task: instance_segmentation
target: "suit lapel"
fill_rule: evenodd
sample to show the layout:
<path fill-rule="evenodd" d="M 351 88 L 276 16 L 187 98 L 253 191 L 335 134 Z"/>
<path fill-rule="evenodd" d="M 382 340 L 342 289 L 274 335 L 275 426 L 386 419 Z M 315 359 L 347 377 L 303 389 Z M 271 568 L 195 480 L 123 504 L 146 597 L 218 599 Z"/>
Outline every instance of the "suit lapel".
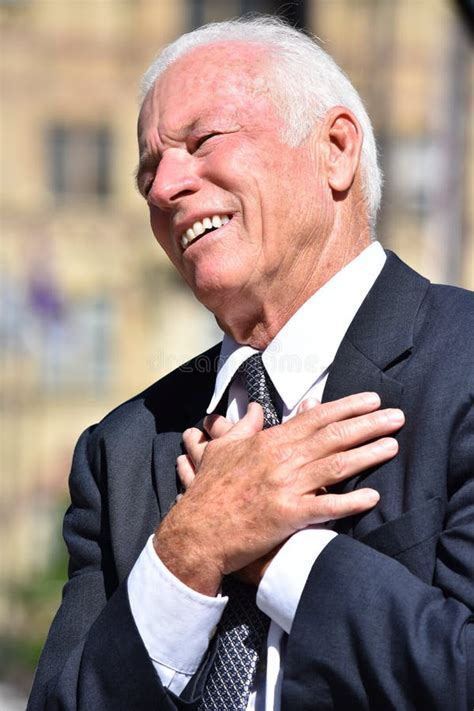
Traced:
<path fill-rule="evenodd" d="M 408 355 L 413 350 L 416 318 L 429 285 L 428 281 L 409 268 L 391 252 L 387 252 L 387 259 L 383 269 L 353 320 L 341 344 L 332 367 L 325 393 L 325 400 L 329 400 L 332 392 L 342 388 L 340 384 L 343 380 L 349 381 L 348 375 L 357 379 L 356 366 L 350 364 L 357 350 L 371 370 L 369 363 L 373 364 L 379 371 L 386 372 L 396 363 Z M 365 374 L 360 376 L 361 383 L 365 382 Z M 364 361 L 359 360 L 358 365 L 362 365 Z M 345 369 L 351 370 L 346 376 Z"/>
<path fill-rule="evenodd" d="M 179 455 L 183 454 L 185 450 L 181 432 L 164 432 L 156 435 L 153 442 L 153 482 L 161 519 L 165 516 L 176 499 L 177 495 L 182 492 L 182 488 L 176 470 L 176 460 Z M 225 416 L 228 393 L 227 388 L 216 410 L 217 413 Z M 204 415 L 200 414 L 198 419 L 188 426 L 203 430 Z"/>
<path fill-rule="evenodd" d="M 403 387 L 400 383 L 389 376 L 351 343 L 346 337 L 340 347 L 330 372 L 323 396 L 323 402 L 332 401 L 356 393 L 366 391 L 375 391 L 380 395 L 383 408 L 398 406 Z"/>
<path fill-rule="evenodd" d="M 182 444 L 182 432 L 165 432 L 155 436 L 153 444 L 153 463 L 154 489 L 157 497 L 160 515 L 161 520 L 169 510 L 176 498 L 179 492 L 179 484 L 176 469 L 176 460 L 179 455 L 183 453 Z"/>
<path fill-rule="evenodd" d="M 400 406 L 404 384 L 393 374 L 397 370 L 394 366 L 409 358 L 414 348 L 416 318 L 430 283 L 410 269 L 393 254 L 389 252 L 385 266 L 352 322 L 339 348 L 329 374 L 323 397 L 324 403 L 352 394 L 364 391 L 374 391 L 379 394 L 383 408 L 391 408 Z M 364 485 L 370 485 L 371 470 L 331 488 L 338 493 L 353 491 L 363 478 Z M 339 532 L 351 533 L 355 522 L 353 517 L 332 524 Z"/>
<path fill-rule="evenodd" d="M 153 486 L 157 499 L 161 519 L 166 515 L 181 490 L 181 486 L 176 471 L 176 458 L 185 451 L 181 435 L 185 429 L 192 427 L 203 428 L 203 421 L 206 409 L 211 399 L 214 386 L 220 344 L 182 368 L 184 383 L 180 379 L 172 396 L 179 400 L 179 417 L 172 418 L 175 423 L 174 428 L 160 431 L 154 436 L 152 458 Z M 166 423 L 166 416 L 162 419 Z"/>
<path fill-rule="evenodd" d="M 416 318 L 429 285 L 428 281 L 417 274 L 402 262 L 393 253 L 388 252 L 386 264 L 353 320 L 339 348 L 330 371 L 323 398 L 324 402 L 366 390 L 373 390 L 379 393 L 382 400 L 382 407 L 396 407 L 402 392 L 402 385 L 388 374 L 393 366 L 411 355 L 414 345 L 414 335 Z"/>

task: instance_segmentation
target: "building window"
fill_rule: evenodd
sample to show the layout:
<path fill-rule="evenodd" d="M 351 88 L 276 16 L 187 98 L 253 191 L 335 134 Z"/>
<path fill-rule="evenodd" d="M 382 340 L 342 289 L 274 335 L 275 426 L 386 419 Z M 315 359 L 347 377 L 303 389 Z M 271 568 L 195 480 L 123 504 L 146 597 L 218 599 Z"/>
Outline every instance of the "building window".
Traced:
<path fill-rule="evenodd" d="M 108 392 L 111 380 L 114 353 L 112 347 L 113 336 L 115 325 L 114 306 L 106 295 L 98 295 L 84 298 L 74 302 L 60 302 L 53 308 L 49 305 L 50 297 L 33 293 L 29 295 L 31 299 L 30 307 L 34 320 L 33 324 L 35 340 L 34 356 L 38 366 L 39 386 L 42 391 L 47 393 L 74 391 L 102 396 Z"/>
<path fill-rule="evenodd" d="M 443 157 L 440 143 L 431 138 L 424 135 L 416 137 L 398 137 L 393 140 L 388 169 L 389 187 L 392 191 L 391 201 L 404 210 L 422 218 L 429 214 L 432 209 L 438 193 L 439 180 L 443 175 Z"/>
<path fill-rule="evenodd" d="M 47 146 L 49 162 L 49 181 L 51 190 L 59 202 L 64 200 L 95 197 L 101 199 L 107 198 L 111 191 L 111 163 L 112 143 L 110 129 L 105 126 L 69 126 L 54 124 L 48 129 L 47 140 Z"/>

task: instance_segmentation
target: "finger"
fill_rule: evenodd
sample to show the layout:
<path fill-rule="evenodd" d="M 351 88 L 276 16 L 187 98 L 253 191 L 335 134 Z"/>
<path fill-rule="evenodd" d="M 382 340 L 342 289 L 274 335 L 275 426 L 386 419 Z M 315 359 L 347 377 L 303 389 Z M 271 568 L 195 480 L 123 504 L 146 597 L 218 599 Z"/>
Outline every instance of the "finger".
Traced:
<path fill-rule="evenodd" d="M 305 525 L 321 523 L 359 514 L 371 509 L 378 503 L 380 496 L 374 489 L 365 488 L 356 490 L 346 494 L 327 494 L 315 497 L 308 497 L 306 504 L 307 508 L 307 519 Z"/>
<path fill-rule="evenodd" d="M 285 541 L 283 541 L 273 549 L 261 557 L 244 567 L 236 571 L 233 575 L 244 582 L 251 584 L 257 587 L 270 564 L 280 549 L 284 545 Z"/>
<path fill-rule="evenodd" d="M 390 437 L 385 437 L 376 441 L 344 452 L 342 456 L 342 465 L 339 476 L 343 479 L 382 464 L 391 459 L 398 453 L 399 447 L 397 440 Z"/>
<path fill-rule="evenodd" d="M 230 439 L 244 439 L 255 434 L 263 429 L 264 419 L 262 406 L 255 402 L 251 402 L 248 406 L 247 411 L 243 418 L 236 423 L 227 433 L 224 437 Z"/>
<path fill-rule="evenodd" d="M 200 430 L 196 428 L 189 428 L 183 432 L 183 442 L 186 450 L 186 454 L 191 458 L 195 468 L 199 468 L 205 448 L 208 442 L 207 436 Z"/>
<path fill-rule="evenodd" d="M 204 420 L 204 427 L 206 431 L 211 439 L 216 439 L 226 434 L 234 425 L 226 418 L 220 415 L 208 415 Z"/>
<path fill-rule="evenodd" d="M 297 412 L 299 414 L 306 411 L 311 409 L 317 405 L 321 402 L 315 398 L 311 397 L 310 397 L 306 399 L 299 405 Z"/>
<path fill-rule="evenodd" d="M 371 440 L 389 435 L 398 430 L 404 423 L 404 416 L 401 410 L 395 409 L 387 409 L 330 424 L 318 432 L 318 437 L 312 437 L 312 446 L 317 449 L 318 457 L 322 458 L 336 452 L 343 452 L 363 444 Z"/>
<path fill-rule="evenodd" d="M 179 478 L 185 490 L 193 483 L 195 476 L 195 470 L 192 461 L 188 455 L 183 454 L 183 455 L 178 456 L 176 463 L 176 467 Z"/>
<path fill-rule="evenodd" d="M 376 392 L 365 392 L 353 395 L 326 403 L 320 404 L 308 409 L 287 421 L 281 428 L 289 430 L 299 430 L 304 435 L 312 433 L 334 422 L 341 421 L 375 411 L 379 408 L 381 403 L 380 398 Z"/>
<path fill-rule="evenodd" d="M 319 461 L 316 466 L 314 462 L 304 465 L 300 472 L 301 481 L 306 486 L 316 491 L 322 487 L 333 485 L 373 467 L 378 466 L 393 458 L 398 453 L 398 442 L 394 438 L 386 437 L 373 442 L 342 452 L 337 453 Z"/>

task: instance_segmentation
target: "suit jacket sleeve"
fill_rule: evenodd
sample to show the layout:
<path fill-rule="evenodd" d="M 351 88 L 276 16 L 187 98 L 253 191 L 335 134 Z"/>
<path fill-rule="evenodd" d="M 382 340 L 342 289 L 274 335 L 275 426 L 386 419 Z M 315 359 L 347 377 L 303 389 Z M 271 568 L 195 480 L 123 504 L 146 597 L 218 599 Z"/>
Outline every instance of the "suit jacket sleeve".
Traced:
<path fill-rule="evenodd" d="M 399 562 L 385 554 L 380 540 L 378 550 L 348 536 L 340 535 L 330 543 L 318 558 L 311 572 L 299 606 L 289 640 L 282 708 L 293 708 L 297 698 L 299 709 L 373 709 L 451 709 L 458 711 L 474 708 L 474 535 L 474 413 L 470 402 L 453 436 L 447 483 L 448 504 L 442 532 L 438 539 L 435 569 L 431 583 L 421 580 Z M 415 510 L 406 518 L 385 524 L 401 533 L 411 529 L 411 540 L 405 540 L 405 550 L 400 560 L 422 555 L 424 542 L 432 534 L 422 516 Z"/>
<path fill-rule="evenodd" d="M 135 626 L 129 607 L 125 580 L 119 587 L 113 579 L 110 548 L 103 531 L 105 497 L 98 479 L 100 452 L 90 444 L 93 428 L 81 436 L 76 448 L 70 480 L 70 487 L 72 504 L 65 517 L 64 534 L 70 556 L 69 580 L 64 588 L 62 603 L 54 621 L 38 667 L 28 707 L 29 711 L 49 710 L 109 709 L 166 711 L 177 708 L 173 695 L 167 693 L 161 685 Z"/>

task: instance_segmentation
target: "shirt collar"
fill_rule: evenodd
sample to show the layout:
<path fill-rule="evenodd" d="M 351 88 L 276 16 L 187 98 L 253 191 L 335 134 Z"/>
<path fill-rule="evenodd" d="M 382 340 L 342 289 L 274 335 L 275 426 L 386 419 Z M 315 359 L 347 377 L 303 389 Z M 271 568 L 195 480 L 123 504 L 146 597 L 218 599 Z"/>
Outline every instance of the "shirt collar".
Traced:
<path fill-rule="evenodd" d="M 283 327 L 262 353 L 263 363 L 279 395 L 288 409 L 292 410 L 308 391 L 328 369 L 351 322 L 382 269 L 386 259 L 385 253 L 379 242 L 374 242 L 336 274 L 303 304 Z M 214 392 L 207 413 L 214 411 L 239 367 L 249 356 L 258 351 L 250 346 L 238 344 L 232 337 L 226 334 L 223 338 Z"/>

